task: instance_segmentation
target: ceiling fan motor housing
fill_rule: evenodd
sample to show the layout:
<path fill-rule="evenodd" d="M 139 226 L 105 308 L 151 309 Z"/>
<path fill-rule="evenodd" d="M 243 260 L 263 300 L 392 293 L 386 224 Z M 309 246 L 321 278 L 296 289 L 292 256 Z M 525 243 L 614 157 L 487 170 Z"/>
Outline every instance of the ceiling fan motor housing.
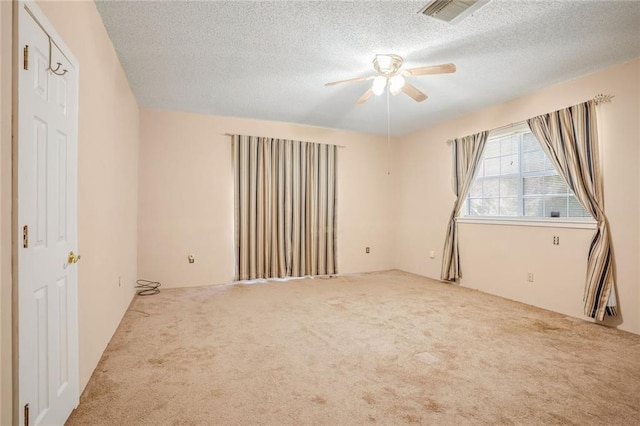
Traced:
<path fill-rule="evenodd" d="M 373 60 L 373 64 L 375 69 L 381 74 L 388 77 L 397 73 L 402 65 L 404 59 L 398 55 L 392 54 L 377 54 Z"/>

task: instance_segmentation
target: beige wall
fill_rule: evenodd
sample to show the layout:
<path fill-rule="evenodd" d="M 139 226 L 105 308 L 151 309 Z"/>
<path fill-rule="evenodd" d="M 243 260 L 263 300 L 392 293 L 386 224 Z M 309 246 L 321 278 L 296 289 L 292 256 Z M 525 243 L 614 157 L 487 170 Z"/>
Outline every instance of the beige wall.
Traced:
<path fill-rule="evenodd" d="M 137 190 L 138 154 L 138 107 L 120 63 L 93 2 L 68 2 L 40 1 L 39 6 L 76 57 L 80 65 L 78 161 L 79 191 L 79 253 L 83 256 L 79 266 L 79 313 L 80 389 L 84 388 L 133 296 L 133 288 L 137 274 Z"/>
<path fill-rule="evenodd" d="M 0 425 L 11 425 L 12 417 L 12 322 L 11 309 L 12 305 L 11 250 L 11 111 L 12 104 L 11 87 L 11 71 L 12 11 L 11 2 L 0 2 Z"/>
<path fill-rule="evenodd" d="M 388 269 L 392 267 L 390 245 L 390 178 L 387 174 L 386 138 L 367 134 L 263 121 L 142 109 L 140 122 L 139 275 L 143 279 L 157 280 L 167 287 L 229 283 L 233 275 L 233 190 L 231 142 L 228 133 L 268 136 L 342 145 L 347 147 L 339 150 L 338 249 L 339 272 L 346 273 Z M 187 262 L 187 254 L 194 254 L 197 260 L 193 265 Z M 365 246 L 371 247 L 371 254 L 365 254 Z"/>
<path fill-rule="evenodd" d="M 454 199 L 450 188 L 451 156 L 446 140 L 505 125 L 581 102 L 601 93 L 615 94 L 613 102 L 599 107 L 600 141 L 605 184 L 606 210 L 611 226 L 617 266 L 617 286 L 622 317 L 610 323 L 619 324 L 621 329 L 640 333 L 639 212 L 640 180 L 639 170 L 640 117 L 640 58 L 581 78 L 543 89 L 527 96 L 473 113 L 406 136 L 396 146 L 396 168 L 399 172 L 395 177 L 398 229 L 395 244 L 395 267 L 434 278 L 440 278 L 444 234 Z M 463 285 L 581 318 L 587 249 L 593 230 L 473 224 L 460 224 L 461 261 L 463 272 Z M 561 246 L 552 246 L 552 235 L 560 236 Z M 534 284 L 526 282 L 526 272 L 534 272 Z M 435 250 L 437 255 L 435 261 L 428 258 L 428 250 Z"/>

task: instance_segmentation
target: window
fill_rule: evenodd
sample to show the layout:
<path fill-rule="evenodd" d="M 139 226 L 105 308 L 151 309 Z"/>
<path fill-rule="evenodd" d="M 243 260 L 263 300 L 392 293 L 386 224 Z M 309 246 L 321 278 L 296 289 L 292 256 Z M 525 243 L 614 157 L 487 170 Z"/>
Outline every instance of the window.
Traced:
<path fill-rule="evenodd" d="M 591 218 L 590 214 L 586 212 L 547 157 L 541 146 L 524 123 L 507 133 L 494 133 L 489 136 L 477 174 L 470 190 L 466 205 L 466 216 L 470 217 L 487 216 L 491 217 L 570 218 Z"/>

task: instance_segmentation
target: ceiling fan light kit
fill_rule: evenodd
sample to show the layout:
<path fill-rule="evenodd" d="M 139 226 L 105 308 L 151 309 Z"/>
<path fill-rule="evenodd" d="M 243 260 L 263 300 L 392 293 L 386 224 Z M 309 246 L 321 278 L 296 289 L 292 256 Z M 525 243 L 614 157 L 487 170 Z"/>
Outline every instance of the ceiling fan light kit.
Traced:
<path fill-rule="evenodd" d="M 379 96 L 383 93 L 385 88 L 386 88 L 387 82 L 387 78 L 384 76 L 380 75 L 380 76 L 375 77 L 373 81 L 372 88 L 373 93 L 377 96 Z"/>
<path fill-rule="evenodd" d="M 455 65 L 451 63 L 445 64 L 412 68 L 402 70 L 403 60 L 401 56 L 394 54 L 376 54 L 373 60 L 373 66 L 378 75 L 365 77 L 359 77 L 326 83 L 327 87 L 345 83 L 353 83 L 363 81 L 373 80 L 372 86 L 357 100 L 356 104 L 359 105 L 365 102 L 370 98 L 372 94 L 378 96 L 382 95 L 387 87 L 392 95 L 396 95 L 402 92 L 409 96 L 417 102 L 421 102 L 427 99 L 427 95 L 412 85 L 406 82 L 405 77 L 410 77 L 448 73 L 452 73 L 456 71 Z"/>
<path fill-rule="evenodd" d="M 401 75 L 395 75 L 389 79 L 389 89 L 392 95 L 396 95 L 400 93 L 401 92 L 403 87 L 404 87 L 405 81 L 404 77 Z"/>

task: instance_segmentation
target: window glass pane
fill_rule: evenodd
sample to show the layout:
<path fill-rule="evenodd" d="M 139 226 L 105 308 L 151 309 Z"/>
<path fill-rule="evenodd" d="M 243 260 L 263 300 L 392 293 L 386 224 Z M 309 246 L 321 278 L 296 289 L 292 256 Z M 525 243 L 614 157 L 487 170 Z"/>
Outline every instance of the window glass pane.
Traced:
<path fill-rule="evenodd" d="M 518 190 L 519 176 L 514 176 L 502 177 L 500 181 L 500 197 L 510 197 L 518 195 Z"/>
<path fill-rule="evenodd" d="M 542 217 L 544 210 L 544 201 L 540 198 L 524 198 L 524 215 L 530 217 Z"/>
<path fill-rule="evenodd" d="M 523 134 L 523 152 L 522 156 L 524 165 L 523 172 L 551 171 L 557 173 L 553 165 L 549 160 L 541 146 L 531 133 Z"/>
<path fill-rule="evenodd" d="M 483 194 L 482 190 L 483 186 L 483 180 L 481 179 L 476 179 L 472 184 L 469 195 L 470 198 L 481 198 Z"/>
<path fill-rule="evenodd" d="M 568 197 L 550 197 L 545 200 L 545 211 L 544 217 L 552 217 L 552 212 L 559 213 L 559 217 L 567 217 L 567 211 Z"/>
<path fill-rule="evenodd" d="M 485 159 L 496 157 L 500 155 L 500 141 L 499 139 L 497 140 L 491 140 L 486 143 L 483 155 Z"/>
<path fill-rule="evenodd" d="M 490 197 L 498 197 L 500 194 L 499 189 L 500 191 L 500 178 L 498 177 L 496 178 L 485 178 L 483 181 L 483 197 L 487 198 Z"/>
<path fill-rule="evenodd" d="M 496 176 L 500 175 L 500 159 L 501 158 L 498 157 L 494 158 L 486 158 L 484 162 L 484 176 Z"/>
<path fill-rule="evenodd" d="M 500 151 L 501 155 L 518 154 L 518 146 L 519 138 L 516 134 L 516 136 L 507 137 L 500 140 Z"/>
<path fill-rule="evenodd" d="M 530 195 L 540 195 L 545 193 L 544 184 L 544 176 L 535 176 L 531 177 L 525 177 L 523 180 L 523 193 L 525 196 Z"/>
<path fill-rule="evenodd" d="M 483 213 L 482 209 L 483 201 L 482 199 L 470 199 L 469 202 L 469 214 L 473 216 L 476 216 L 484 214 Z"/>
<path fill-rule="evenodd" d="M 519 174 L 519 158 L 517 154 L 515 155 L 508 155 L 501 157 L 501 175 L 515 174 Z"/>
<path fill-rule="evenodd" d="M 547 194 L 565 194 L 569 193 L 569 189 L 564 181 L 561 176 L 557 175 L 550 176 L 544 176 L 544 184 L 545 190 Z"/>
<path fill-rule="evenodd" d="M 500 198 L 499 205 L 499 216 L 518 216 L 518 201 L 517 197 L 510 197 L 508 198 Z"/>
<path fill-rule="evenodd" d="M 499 214 L 499 199 L 497 198 L 494 198 L 490 199 L 484 199 L 483 206 L 484 213 L 485 215 L 494 216 L 498 216 Z"/>
<path fill-rule="evenodd" d="M 540 145 L 532 133 L 528 132 L 523 134 L 523 140 L 522 144 L 523 148 L 523 153 L 529 152 L 532 151 L 542 151 L 542 149 Z"/>
<path fill-rule="evenodd" d="M 523 173 L 543 171 L 546 170 L 545 159 L 545 154 L 541 150 L 523 153 L 522 157 L 523 165 Z"/>

